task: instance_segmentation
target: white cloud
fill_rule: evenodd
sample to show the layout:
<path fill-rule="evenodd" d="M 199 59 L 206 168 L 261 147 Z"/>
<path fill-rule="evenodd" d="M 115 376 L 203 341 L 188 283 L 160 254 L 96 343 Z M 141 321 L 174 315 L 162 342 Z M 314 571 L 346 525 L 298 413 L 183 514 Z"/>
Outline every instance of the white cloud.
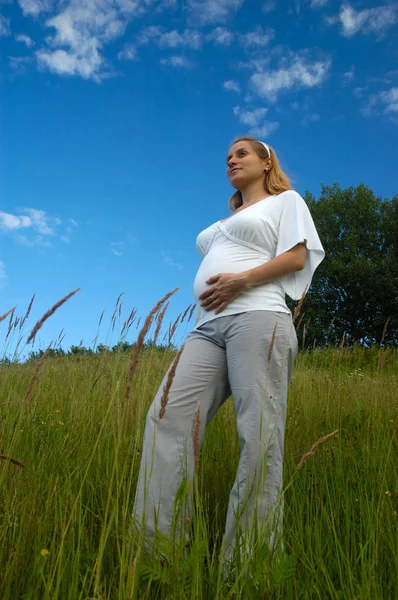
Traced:
<path fill-rule="evenodd" d="M 15 36 L 15 40 L 18 42 L 24 43 L 28 48 L 32 47 L 34 45 L 34 41 L 27 35 L 23 34 L 19 34 Z"/>
<path fill-rule="evenodd" d="M 229 80 L 224 82 L 223 87 L 228 91 L 234 91 L 238 93 L 239 93 L 242 91 L 238 82 L 231 80 Z"/>
<path fill-rule="evenodd" d="M 14 239 L 19 243 L 24 246 L 29 247 L 34 247 L 34 243 L 30 240 L 24 235 L 17 233 L 13 233 L 13 239 Z"/>
<path fill-rule="evenodd" d="M 234 114 L 238 117 L 240 122 L 250 128 L 248 133 L 260 139 L 262 138 L 266 138 L 279 127 L 279 123 L 272 121 L 267 121 L 265 117 L 269 109 L 265 108 L 257 108 L 253 110 L 242 110 L 239 106 L 235 106 L 233 110 Z"/>
<path fill-rule="evenodd" d="M 61 75 L 79 75 L 84 78 L 91 78 L 98 79 L 97 74 L 104 63 L 96 48 L 91 48 L 83 57 L 76 54 L 71 54 L 64 50 L 57 50 L 53 52 L 43 51 L 37 51 L 37 57 L 39 64 L 43 67 L 47 67 L 49 70 Z"/>
<path fill-rule="evenodd" d="M 55 30 L 54 34 L 46 38 L 48 46 L 37 51 L 36 54 L 39 65 L 59 74 L 68 75 L 77 75 L 87 79 L 93 79 L 98 81 L 110 74 L 106 72 L 107 62 L 101 53 L 104 45 L 114 40 L 123 34 L 129 20 L 144 13 L 156 0 L 91 0 L 83 2 L 79 0 L 72 0 L 67 4 L 61 4 L 63 11 L 46 21 L 46 26 Z"/>
<path fill-rule="evenodd" d="M 176 30 L 168 31 L 170 32 L 164 31 L 160 26 L 152 26 L 142 31 L 137 41 L 138 44 L 147 44 L 151 41 L 155 41 L 160 48 L 166 48 L 189 47 L 193 49 L 199 49 L 202 41 L 202 36 L 200 32 L 190 29 L 186 29 L 181 33 Z"/>
<path fill-rule="evenodd" d="M 24 15 L 27 16 L 37 17 L 41 12 L 48 12 L 52 9 L 53 1 L 51 0 L 18 0 Z"/>
<path fill-rule="evenodd" d="M 0 289 L 2 289 L 6 284 L 8 278 L 7 277 L 5 266 L 3 261 L 0 260 Z"/>
<path fill-rule="evenodd" d="M 161 64 L 177 68 L 191 68 L 191 65 L 192 66 L 190 62 L 186 57 L 182 56 L 173 56 L 166 58 L 160 60 Z"/>
<path fill-rule="evenodd" d="M 361 110 L 362 114 L 365 116 L 369 116 L 375 114 L 379 114 L 383 113 L 390 118 L 393 122 L 398 124 L 398 87 L 392 87 L 391 89 L 379 92 L 375 94 L 366 96 L 366 102 Z M 355 94 L 360 97 L 363 94 Z"/>
<path fill-rule="evenodd" d="M 307 126 L 319 120 L 320 119 L 320 115 L 316 113 L 309 113 L 302 118 L 300 122 L 302 126 Z"/>
<path fill-rule="evenodd" d="M 353 80 L 353 79 L 355 75 L 355 67 L 356 66 L 352 65 L 350 70 L 344 73 L 343 76 L 345 81 L 347 82 Z"/>
<path fill-rule="evenodd" d="M 70 243 L 70 239 L 66 236 L 64 235 L 63 234 L 60 238 L 61 241 L 65 243 Z"/>
<path fill-rule="evenodd" d="M 68 222 L 75 227 L 79 226 L 78 225 L 78 222 L 72 218 L 70 218 L 69 217 Z"/>
<path fill-rule="evenodd" d="M 3 36 L 7 36 L 11 34 L 10 23 L 10 19 L 0 15 L 0 37 Z"/>
<path fill-rule="evenodd" d="M 311 0 L 311 5 L 310 3 L 311 8 L 320 8 L 325 6 L 328 2 L 328 0 Z"/>
<path fill-rule="evenodd" d="M 266 0 L 263 5 L 262 8 L 262 12 L 267 13 L 273 12 L 276 8 L 276 0 Z"/>
<path fill-rule="evenodd" d="M 44 245 L 43 236 L 55 236 L 56 234 L 55 228 L 61 224 L 61 219 L 47 215 L 45 211 L 30 208 L 26 208 L 22 211 L 27 214 L 17 215 L 0 211 L 0 231 L 9 232 L 16 232 L 21 229 L 30 229 L 35 233 L 40 235 L 35 238 L 37 243 Z M 24 244 L 24 239 L 20 241 Z"/>
<path fill-rule="evenodd" d="M 257 139 L 263 140 L 267 138 L 275 131 L 279 128 L 279 123 L 270 121 L 264 121 L 264 123 L 253 128 L 249 132 L 252 136 L 259 138 Z"/>
<path fill-rule="evenodd" d="M 310 62 L 305 53 L 290 56 L 287 60 L 283 60 L 282 64 L 288 62 L 287 66 L 283 66 L 275 70 L 267 70 L 254 73 L 250 79 L 250 85 L 257 95 L 270 101 L 275 101 L 281 91 L 294 88 L 309 87 L 313 87 L 321 84 L 327 77 L 331 62 L 328 60 L 319 60 L 314 62 Z"/>
<path fill-rule="evenodd" d="M 354 95 L 358 97 L 363 97 L 363 94 L 368 90 L 368 86 L 358 86 L 353 89 L 353 91 Z"/>
<path fill-rule="evenodd" d="M 121 256 L 123 255 L 124 243 L 123 241 L 119 241 L 117 242 L 111 242 L 111 246 L 110 251 L 116 256 Z"/>
<path fill-rule="evenodd" d="M 175 260 L 173 256 L 169 253 L 164 251 L 161 251 L 161 255 L 164 263 L 171 267 L 178 268 L 176 269 L 181 270 L 183 269 L 183 265 Z"/>
<path fill-rule="evenodd" d="M 394 87 L 387 91 L 380 92 L 378 96 L 379 101 L 385 105 L 385 113 L 394 112 L 398 112 L 398 87 Z"/>
<path fill-rule="evenodd" d="M 137 51 L 135 46 L 131 44 L 125 44 L 123 48 L 118 54 L 117 56 L 119 60 L 128 60 L 132 61 L 137 60 Z"/>
<path fill-rule="evenodd" d="M 381 6 L 375 8 L 365 9 L 361 11 L 356 11 L 353 7 L 348 4 L 344 4 L 341 8 L 339 15 L 334 21 L 340 22 L 342 29 L 342 34 L 346 37 L 351 37 L 358 33 L 368 34 L 375 33 L 380 35 L 389 27 L 395 24 L 398 18 L 398 6 L 393 4 Z M 331 24 L 333 23 L 332 18 L 327 21 Z"/>
<path fill-rule="evenodd" d="M 27 216 L 16 216 L 6 212 L 0 211 L 0 230 L 11 230 L 30 227 L 32 226 L 32 220 Z"/>
<path fill-rule="evenodd" d="M 51 242 L 42 236 L 36 236 L 33 244 L 41 247 L 52 247 L 53 245 Z"/>
<path fill-rule="evenodd" d="M 242 46 L 246 48 L 261 47 L 265 47 L 274 39 L 275 35 L 275 31 L 272 29 L 268 29 L 264 32 L 261 26 L 259 26 L 251 32 L 239 34 L 239 39 Z"/>
<path fill-rule="evenodd" d="M 25 211 L 29 216 L 32 222 L 32 227 L 40 233 L 44 235 L 56 235 L 53 226 L 61 225 L 61 221 L 59 218 L 50 216 L 45 213 L 45 211 L 31 208 L 24 208 Z"/>
<path fill-rule="evenodd" d="M 243 3 L 244 0 L 188 0 L 188 10 L 190 14 L 190 20 L 195 23 L 203 25 L 210 24 L 222 23 L 235 16 Z"/>
<path fill-rule="evenodd" d="M 232 42 L 235 36 L 230 31 L 225 28 L 221 27 L 217 27 L 207 35 L 206 39 L 213 42 L 218 45 L 223 46 L 229 46 Z"/>
<path fill-rule="evenodd" d="M 28 56 L 22 56 L 17 57 L 13 56 L 9 56 L 8 59 L 10 67 L 11 68 L 16 71 L 23 71 L 25 66 L 33 61 L 32 57 Z"/>
<path fill-rule="evenodd" d="M 146 45 L 151 41 L 156 38 L 160 36 L 162 32 L 162 28 L 159 26 L 150 26 L 142 31 L 138 37 L 137 40 L 137 44 L 140 45 Z"/>

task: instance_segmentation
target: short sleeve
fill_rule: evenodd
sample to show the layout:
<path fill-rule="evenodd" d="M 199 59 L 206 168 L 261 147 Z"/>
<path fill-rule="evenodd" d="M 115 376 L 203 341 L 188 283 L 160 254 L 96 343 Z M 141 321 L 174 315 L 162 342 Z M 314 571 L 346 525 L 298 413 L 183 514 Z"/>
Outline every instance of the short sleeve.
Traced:
<path fill-rule="evenodd" d="M 291 249 L 296 245 L 302 242 L 306 241 L 306 261 L 303 269 L 287 275 L 279 279 L 285 291 L 293 300 L 298 300 L 302 297 L 307 285 L 307 292 L 311 283 L 314 272 L 324 258 L 325 252 L 322 245 L 310 212 L 307 205 L 302 197 L 296 191 L 289 191 L 284 194 L 283 203 L 279 228 L 277 246 L 275 257 Z"/>

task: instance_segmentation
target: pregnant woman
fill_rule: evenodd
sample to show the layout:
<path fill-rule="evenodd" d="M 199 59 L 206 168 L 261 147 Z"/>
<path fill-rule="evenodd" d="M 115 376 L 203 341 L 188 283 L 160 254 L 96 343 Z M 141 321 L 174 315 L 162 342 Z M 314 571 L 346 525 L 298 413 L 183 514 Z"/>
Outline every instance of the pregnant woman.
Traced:
<path fill-rule="evenodd" d="M 235 191 L 229 202 L 233 215 L 213 224 L 198 235 L 197 247 L 203 259 L 194 282 L 194 293 L 197 303 L 195 327 L 188 335 L 169 392 L 166 411 L 160 419 L 161 398 L 167 379 L 166 375 L 148 412 L 133 516 L 149 550 L 153 549 L 157 530 L 168 539 L 171 533 L 186 536 L 192 502 L 191 495 L 184 509 L 177 511 L 175 502 L 178 488 L 183 479 L 192 481 L 195 463 L 193 433 L 200 402 L 200 444 L 204 438 L 205 427 L 232 393 L 240 445 L 240 459 L 235 481 L 230 495 L 224 537 L 224 560 L 232 559 L 234 551 L 250 551 L 259 540 L 276 549 L 280 541 L 283 510 L 282 485 L 284 441 L 288 385 L 297 351 L 297 339 L 290 312 L 285 301 L 286 292 L 293 300 L 299 300 L 308 288 L 315 270 L 324 257 L 324 251 L 308 208 L 301 196 L 291 188 L 289 180 L 280 168 L 274 149 L 250 136 L 236 140 L 229 149 L 227 157 L 227 176 Z"/>

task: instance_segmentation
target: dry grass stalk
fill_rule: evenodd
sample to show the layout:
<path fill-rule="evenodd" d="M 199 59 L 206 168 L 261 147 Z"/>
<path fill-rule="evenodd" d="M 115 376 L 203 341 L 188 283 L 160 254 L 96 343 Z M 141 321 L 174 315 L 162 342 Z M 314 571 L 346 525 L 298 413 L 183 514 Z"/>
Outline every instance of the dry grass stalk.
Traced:
<path fill-rule="evenodd" d="M 34 294 L 31 299 L 27 309 L 26 313 L 21 322 L 23 327 L 23 325 L 28 318 L 30 314 L 33 303 L 35 298 L 35 294 Z"/>
<path fill-rule="evenodd" d="M 190 321 L 194 311 L 196 307 L 196 304 L 193 304 L 191 310 L 187 321 L 189 322 Z"/>
<path fill-rule="evenodd" d="M 144 323 L 144 325 L 139 334 L 138 339 L 135 345 L 134 351 L 130 366 L 127 380 L 126 393 L 126 400 L 129 400 L 131 392 L 131 382 L 134 376 L 137 366 L 139 357 L 144 341 L 146 335 L 152 323 L 155 314 L 160 308 L 179 288 L 178 287 L 173 290 L 165 295 L 162 299 L 157 302 L 148 315 Z"/>
<path fill-rule="evenodd" d="M 36 324 L 33 329 L 28 338 L 27 343 L 33 341 L 37 333 L 47 319 L 62 305 L 75 294 L 81 289 L 77 288 L 71 292 L 58 301 L 53 307 L 48 310 Z"/>
<path fill-rule="evenodd" d="M 139 317 L 139 318 L 136 325 L 136 329 L 137 331 L 141 320 L 141 317 Z"/>
<path fill-rule="evenodd" d="M 300 317 L 299 321 L 296 327 L 296 331 L 299 331 L 300 326 L 305 315 L 305 313 L 303 313 Z"/>
<path fill-rule="evenodd" d="M 102 377 L 103 373 L 100 373 L 96 378 L 94 381 L 90 390 L 90 392 L 92 392 L 96 386 L 100 378 Z"/>
<path fill-rule="evenodd" d="M 13 323 L 13 319 L 15 314 L 14 310 L 13 312 L 11 312 L 8 326 L 8 330 L 5 339 L 7 340 L 12 330 Z"/>
<path fill-rule="evenodd" d="M 195 462 L 195 472 L 197 473 L 199 469 L 200 444 L 200 426 L 201 422 L 200 413 L 200 401 L 198 401 L 198 408 L 196 414 L 193 435 L 194 456 Z"/>
<path fill-rule="evenodd" d="M 117 299 L 116 305 L 115 305 L 117 309 L 121 296 L 122 298 L 122 295 L 125 295 L 125 292 L 124 292 L 120 294 Z"/>
<path fill-rule="evenodd" d="M 130 579 L 131 583 L 130 586 L 131 586 L 129 591 L 128 589 L 128 600 L 132 600 L 135 596 L 134 592 L 135 588 L 135 579 L 136 567 L 137 563 L 140 558 L 141 548 L 139 547 L 136 555 L 133 560 L 130 570 Z"/>
<path fill-rule="evenodd" d="M 64 328 L 62 328 L 58 335 L 58 337 L 55 342 L 54 347 L 59 347 L 60 344 L 62 340 L 65 336 L 64 332 Z"/>
<path fill-rule="evenodd" d="M 121 334 L 122 336 L 125 332 L 127 334 L 131 326 L 134 321 L 136 314 L 136 310 L 137 309 L 133 308 L 129 316 L 125 321 L 122 329 Z"/>
<path fill-rule="evenodd" d="M 0 459 L 5 460 L 7 460 L 18 466 L 23 467 L 25 467 L 25 465 L 21 462 L 17 460 L 4 455 L 0 455 Z"/>
<path fill-rule="evenodd" d="M 338 430 L 326 435 L 315 442 L 309 451 L 303 455 L 299 463 L 296 468 L 296 471 L 299 471 L 310 457 L 314 456 L 315 452 L 319 445 L 323 443 L 329 439 L 337 435 L 338 431 Z"/>
<path fill-rule="evenodd" d="M 326 339 L 327 341 L 330 332 L 332 328 L 333 324 L 335 320 L 335 318 L 334 316 L 330 323 L 327 331 Z"/>
<path fill-rule="evenodd" d="M 390 318 L 389 316 L 384 326 L 382 334 L 381 343 L 385 342 L 384 341 L 385 336 L 387 331 L 387 328 Z"/>
<path fill-rule="evenodd" d="M 111 395 L 111 370 L 109 360 L 109 352 L 105 352 L 104 355 L 104 361 L 105 373 L 107 388 L 108 397 L 112 396 Z"/>
<path fill-rule="evenodd" d="M 340 345 L 340 349 L 343 349 L 344 345 L 346 332 L 344 330 L 343 334 L 342 341 Z"/>
<path fill-rule="evenodd" d="M 190 303 L 184 312 L 183 315 L 181 319 L 181 323 L 183 323 L 187 314 L 191 308 L 191 304 Z"/>
<path fill-rule="evenodd" d="M 269 349 L 268 356 L 268 361 L 269 363 L 272 357 L 272 351 L 274 346 L 276 331 L 277 327 L 277 323 L 276 321 L 272 336 Z"/>
<path fill-rule="evenodd" d="M 130 325 L 134 320 L 136 315 L 137 309 L 135 308 L 133 308 L 127 320 L 127 325 Z"/>
<path fill-rule="evenodd" d="M 0 316 L 0 322 L 7 318 L 7 317 L 10 313 L 14 313 L 16 306 L 14 306 L 14 307 L 8 310 L 7 312 Z"/>
<path fill-rule="evenodd" d="M 178 364 L 184 347 L 183 343 L 175 358 L 171 368 L 169 372 L 165 387 L 164 387 L 161 399 L 161 407 L 159 413 L 159 419 L 162 419 L 164 416 L 168 400 L 169 393 L 175 374 Z"/>
<path fill-rule="evenodd" d="M 174 323 L 169 327 L 168 336 L 168 343 L 170 344 L 173 337 L 175 333 L 178 323 L 179 320 L 182 313 L 180 313 Z"/>
<path fill-rule="evenodd" d="M 49 352 L 52 345 L 51 341 L 49 345 L 41 357 L 38 361 L 34 372 L 29 382 L 25 395 L 23 403 L 26 404 L 27 401 L 30 395 L 33 388 L 34 383 L 37 378 L 40 371 L 43 366 L 44 363 L 47 358 Z"/>
<path fill-rule="evenodd" d="M 104 315 L 105 310 L 103 310 L 100 316 L 100 318 L 98 323 L 98 327 L 100 326 Z"/>
<path fill-rule="evenodd" d="M 295 308 L 293 316 L 293 323 L 294 323 L 298 316 L 299 316 L 304 299 L 307 292 L 308 286 L 308 284 L 307 284 L 299 301 L 296 307 Z"/>
<path fill-rule="evenodd" d="M 158 315 L 156 328 L 155 331 L 153 342 L 153 346 L 156 346 L 156 343 L 158 338 L 165 313 L 169 305 L 170 301 L 168 301 L 161 310 Z"/>

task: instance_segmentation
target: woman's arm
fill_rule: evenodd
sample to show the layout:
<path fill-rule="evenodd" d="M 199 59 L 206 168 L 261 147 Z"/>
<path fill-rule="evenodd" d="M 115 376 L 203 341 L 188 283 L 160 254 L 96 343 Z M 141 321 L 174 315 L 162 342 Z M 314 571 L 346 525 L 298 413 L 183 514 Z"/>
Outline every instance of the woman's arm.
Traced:
<path fill-rule="evenodd" d="M 202 307 L 206 310 L 215 310 L 217 315 L 245 289 L 276 280 L 290 273 L 302 270 L 305 266 L 306 254 L 306 242 L 298 244 L 291 249 L 279 255 L 268 262 L 253 269 L 237 273 L 220 273 L 209 278 L 206 282 L 209 286 L 199 297 Z"/>
<path fill-rule="evenodd" d="M 298 244 L 288 251 L 272 259 L 264 264 L 249 270 L 240 273 L 244 281 L 244 285 L 245 289 L 276 280 L 290 273 L 302 270 L 305 266 L 306 254 L 306 242 Z"/>

